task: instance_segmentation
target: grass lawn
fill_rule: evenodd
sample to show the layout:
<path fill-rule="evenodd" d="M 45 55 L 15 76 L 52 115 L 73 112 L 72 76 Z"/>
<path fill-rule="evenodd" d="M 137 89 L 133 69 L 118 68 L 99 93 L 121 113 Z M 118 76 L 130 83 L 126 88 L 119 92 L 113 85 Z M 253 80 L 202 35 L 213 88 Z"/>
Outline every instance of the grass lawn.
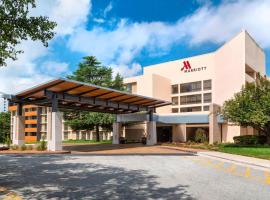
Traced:
<path fill-rule="evenodd" d="M 66 140 L 61 143 L 68 144 L 111 144 L 112 142 L 111 140 L 99 141 L 99 142 L 95 140 Z"/>
<path fill-rule="evenodd" d="M 266 159 L 270 160 L 270 146 L 263 146 L 245 147 L 229 145 L 220 145 L 218 149 L 218 151 L 226 153 L 241 155 L 246 156 L 254 157 L 259 158 Z"/>
<path fill-rule="evenodd" d="M 165 143 L 167 144 L 162 144 L 165 145 L 176 146 L 188 148 L 200 149 L 204 149 L 209 150 L 222 152 L 227 153 L 240 155 L 258 158 L 270 160 L 270 145 L 247 146 L 243 146 L 234 144 L 233 143 L 227 144 L 220 144 L 214 145 L 198 143 L 182 143 L 178 144 L 170 143 Z"/>

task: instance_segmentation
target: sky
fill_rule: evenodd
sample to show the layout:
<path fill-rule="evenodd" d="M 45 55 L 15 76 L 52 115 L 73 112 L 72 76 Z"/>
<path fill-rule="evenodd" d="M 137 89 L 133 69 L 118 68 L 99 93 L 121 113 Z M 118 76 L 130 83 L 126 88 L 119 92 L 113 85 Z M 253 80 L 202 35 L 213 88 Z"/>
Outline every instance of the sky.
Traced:
<path fill-rule="evenodd" d="M 16 48 L 21 49 L 25 52 L 19 55 L 17 61 L 7 60 L 7 67 L 0 67 L 0 92 L 12 94 L 40 83 L 45 82 L 56 77 L 64 77 L 76 70 L 79 63 L 84 56 L 95 56 L 105 66 L 113 68 L 114 74 L 119 73 L 125 77 L 133 76 L 142 74 L 143 67 L 150 65 L 210 52 L 215 50 L 243 29 L 247 30 L 250 34 L 265 51 L 266 55 L 267 74 L 270 75 L 270 0 L 165 0 L 46 0 L 36 0 L 37 8 L 31 9 L 30 14 L 34 16 L 45 15 L 51 20 L 57 22 L 58 26 L 55 29 L 56 35 L 49 43 L 49 48 L 44 47 L 40 42 L 24 41 Z M 0 99 L 0 112 L 3 107 Z"/>

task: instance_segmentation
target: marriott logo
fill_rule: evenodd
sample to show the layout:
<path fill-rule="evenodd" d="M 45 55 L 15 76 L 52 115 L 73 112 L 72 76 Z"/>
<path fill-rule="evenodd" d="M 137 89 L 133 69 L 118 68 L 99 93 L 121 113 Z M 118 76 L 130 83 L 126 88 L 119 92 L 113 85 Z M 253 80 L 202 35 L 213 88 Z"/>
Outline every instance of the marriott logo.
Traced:
<path fill-rule="evenodd" d="M 183 72 L 186 73 L 191 72 L 202 71 L 206 70 L 207 67 L 206 66 L 193 68 L 193 66 L 192 68 L 189 61 L 183 61 L 183 68 L 182 66 L 181 71 L 185 71 Z"/>

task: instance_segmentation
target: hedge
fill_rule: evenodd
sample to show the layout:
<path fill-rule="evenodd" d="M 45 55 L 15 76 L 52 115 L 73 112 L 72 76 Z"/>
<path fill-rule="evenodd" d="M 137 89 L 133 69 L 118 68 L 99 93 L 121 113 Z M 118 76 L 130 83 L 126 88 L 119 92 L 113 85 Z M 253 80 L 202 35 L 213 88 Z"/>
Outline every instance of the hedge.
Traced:
<path fill-rule="evenodd" d="M 261 145 L 266 143 L 267 142 L 267 138 L 266 136 L 250 135 L 246 135 L 242 136 L 237 136 L 233 137 L 234 142 L 235 144 L 246 145 L 257 145 L 261 144 Z"/>

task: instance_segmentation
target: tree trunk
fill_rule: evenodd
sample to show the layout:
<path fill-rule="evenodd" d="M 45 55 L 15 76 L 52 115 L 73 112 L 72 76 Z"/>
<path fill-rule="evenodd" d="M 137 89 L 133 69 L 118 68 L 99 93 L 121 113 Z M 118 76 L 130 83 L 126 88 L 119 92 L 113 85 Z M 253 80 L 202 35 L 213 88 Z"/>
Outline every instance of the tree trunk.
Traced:
<path fill-rule="evenodd" d="M 99 143 L 100 140 L 99 133 L 99 125 L 96 125 L 96 139 Z"/>

